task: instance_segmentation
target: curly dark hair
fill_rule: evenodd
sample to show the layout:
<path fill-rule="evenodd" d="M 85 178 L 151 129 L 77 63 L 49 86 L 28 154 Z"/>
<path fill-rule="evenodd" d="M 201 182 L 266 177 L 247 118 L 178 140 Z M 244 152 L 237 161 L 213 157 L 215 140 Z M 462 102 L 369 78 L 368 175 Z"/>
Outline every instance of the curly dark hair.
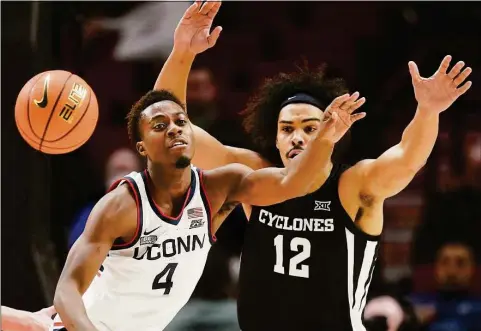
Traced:
<path fill-rule="evenodd" d="M 126 117 L 128 124 L 128 132 L 130 140 L 135 144 L 137 142 L 142 140 L 140 131 L 139 124 L 141 117 L 142 112 L 148 107 L 158 102 L 165 101 L 171 101 L 177 104 L 185 111 L 186 109 L 185 105 L 172 93 L 166 90 L 152 90 L 147 92 L 143 97 L 134 104 L 129 112 Z"/>
<path fill-rule="evenodd" d="M 244 116 L 243 126 L 260 153 L 273 164 L 281 164 L 279 155 L 275 145 L 277 133 L 277 122 L 281 104 L 288 98 L 298 93 L 305 93 L 310 95 L 317 99 L 325 109 L 332 101 L 336 97 L 348 92 L 343 79 L 337 78 L 330 78 L 326 77 L 326 65 L 322 65 L 315 70 L 310 70 L 305 64 L 303 67 L 299 67 L 299 71 L 291 73 L 281 73 L 274 77 L 266 80 L 257 93 L 248 101 L 246 109 L 240 114 Z"/>

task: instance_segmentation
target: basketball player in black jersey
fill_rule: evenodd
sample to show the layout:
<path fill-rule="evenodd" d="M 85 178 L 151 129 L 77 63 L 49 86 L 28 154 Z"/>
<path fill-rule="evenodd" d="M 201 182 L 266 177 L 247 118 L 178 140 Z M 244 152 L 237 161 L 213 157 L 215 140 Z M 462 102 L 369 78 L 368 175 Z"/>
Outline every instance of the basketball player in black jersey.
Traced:
<path fill-rule="evenodd" d="M 437 138 L 440 113 L 450 107 L 453 102 L 470 88 L 471 82 L 463 83 L 471 72 L 461 61 L 448 71 L 451 57 L 447 55 L 434 75 L 429 78 L 421 77 L 414 62 L 408 63 L 418 107 L 414 118 L 404 131 L 400 142 L 389 149 L 376 159 L 364 160 L 347 169 L 331 162 L 329 179 L 322 185 L 313 185 L 308 195 L 281 203 L 263 207 L 242 205 L 249 220 L 242 255 L 238 307 L 240 327 L 243 331 L 258 330 L 327 330 L 331 331 L 364 330 L 362 315 L 377 255 L 379 240 L 383 225 L 383 204 L 386 199 L 397 194 L 407 186 L 429 157 Z M 238 161 L 256 170 L 280 162 L 286 166 L 311 143 L 320 122 L 333 115 L 327 107 L 329 96 L 345 93 L 340 80 L 326 80 L 322 72 L 305 72 L 289 75 L 280 75 L 266 82 L 251 100 L 245 112 L 245 128 L 264 151 L 262 155 L 252 151 L 223 145 L 203 130 L 194 126 L 198 151 L 192 162 L 198 166 L 207 169 Z M 163 68 L 154 89 L 169 89 L 181 99 L 185 100 L 187 77 L 195 55 L 215 45 L 221 29 L 217 27 L 209 34 L 215 14 L 203 15 L 194 4 L 182 18 L 175 32 L 174 48 Z M 338 124 L 348 129 L 347 112 L 341 107 L 336 110 L 341 120 Z"/>

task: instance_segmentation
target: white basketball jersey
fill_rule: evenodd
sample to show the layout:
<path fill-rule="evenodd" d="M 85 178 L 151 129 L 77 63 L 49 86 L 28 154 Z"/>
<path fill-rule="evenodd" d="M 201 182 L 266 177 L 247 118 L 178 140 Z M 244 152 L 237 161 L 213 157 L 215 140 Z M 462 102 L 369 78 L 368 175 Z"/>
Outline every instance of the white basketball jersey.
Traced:
<path fill-rule="evenodd" d="M 119 185 L 126 183 L 130 185 L 137 203 L 138 223 L 136 234 L 131 243 L 116 242 L 109 253 L 92 283 L 83 296 L 84 304 L 89 318 L 99 331 L 156 331 L 163 330 L 189 299 L 203 271 L 211 244 L 214 239 L 211 232 L 211 213 L 209 203 L 203 189 L 200 171 L 192 166 L 192 181 L 179 217 L 175 218 L 163 215 L 150 194 L 148 183 L 150 179 L 147 171 L 139 173 L 133 172 L 120 181 Z M 64 327 L 58 315 L 54 318 L 53 330 L 60 330 Z"/>

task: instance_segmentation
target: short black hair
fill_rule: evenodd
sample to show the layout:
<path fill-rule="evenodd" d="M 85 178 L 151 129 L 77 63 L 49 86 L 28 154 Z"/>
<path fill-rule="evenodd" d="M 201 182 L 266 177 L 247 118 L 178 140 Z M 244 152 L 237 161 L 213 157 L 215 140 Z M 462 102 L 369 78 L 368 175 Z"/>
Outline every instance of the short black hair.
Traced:
<path fill-rule="evenodd" d="M 342 78 L 328 78 L 326 75 L 326 65 L 323 65 L 314 70 L 310 70 L 305 63 L 303 67 L 298 67 L 298 72 L 286 73 L 281 73 L 274 77 L 266 80 L 257 93 L 248 101 L 246 109 L 241 113 L 244 117 L 243 126 L 260 153 L 269 161 L 273 164 L 279 165 L 280 159 L 276 146 L 277 126 L 278 116 L 281 109 L 281 104 L 290 97 L 298 93 L 306 93 L 317 99 L 325 109 L 332 101 L 336 97 L 344 94 L 348 91 Z"/>
<path fill-rule="evenodd" d="M 142 139 L 140 132 L 139 124 L 142 112 L 147 108 L 153 104 L 163 101 L 171 101 L 177 104 L 185 111 L 186 109 L 185 105 L 171 92 L 166 90 L 151 90 L 143 96 L 133 105 L 126 118 L 128 123 L 128 132 L 130 139 L 134 144 Z"/>

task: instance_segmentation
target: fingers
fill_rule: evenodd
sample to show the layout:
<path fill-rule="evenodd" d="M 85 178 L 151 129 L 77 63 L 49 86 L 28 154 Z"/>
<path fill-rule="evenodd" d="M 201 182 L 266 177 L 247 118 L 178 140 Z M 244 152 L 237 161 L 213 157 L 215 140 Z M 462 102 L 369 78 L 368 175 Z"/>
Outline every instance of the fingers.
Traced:
<path fill-rule="evenodd" d="M 196 1 L 190 6 L 189 7 L 184 14 L 184 18 L 187 19 L 191 18 L 193 14 L 195 14 L 198 10 L 201 4 L 201 1 Z"/>
<path fill-rule="evenodd" d="M 421 80 L 421 76 L 420 76 L 418 68 L 415 62 L 411 61 L 409 61 L 408 65 L 410 74 L 412 78 L 413 83 L 418 82 Z"/>
<path fill-rule="evenodd" d="M 356 92 L 354 93 L 339 107 L 343 110 L 349 110 L 352 104 L 356 101 L 359 96 L 359 92 Z"/>
<path fill-rule="evenodd" d="M 467 67 L 454 79 L 454 83 L 456 87 L 463 83 L 468 76 L 472 73 L 472 69 L 469 67 Z"/>
<path fill-rule="evenodd" d="M 221 26 L 217 26 L 211 33 L 210 36 L 207 37 L 208 41 L 209 47 L 213 47 L 216 43 L 219 37 L 222 30 L 222 28 Z"/>
<path fill-rule="evenodd" d="M 448 56 L 445 56 L 441 63 L 439 68 L 438 70 L 439 72 L 444 74 L 446 73 L 452 58 L 450 55 L 446 55 Z"/>
<path fill-rule="evenodd" d="M 345 94 L 338 97 L 336 97 L 330 105 L 329 107 L 332 108 L 339 108 L 345 101 L 349 99 L 350 95 L 349 94 Z"/>
<path fill-rule="evenodd" d="M 218 12 L 221 6 L 222 2 L 220 1 L 216 1 L 211 9 L 208 13 L 209 18 L 214 18 Z"/>
<path fill-rule="evenodd" d="M 448 77 L 452 79 L 454 79 L 460 73 L 462 68 L 464 67 L 465 63 L 463 61 L 459 61 L 451 70 L 448 74 Z"/>
<path fill-rule="evenodd" d="M 204 15 L 208 15 L 208 14 L 213 7 L 217 4 L 217 2 L 211 1 L 206 1 L 201 8 L 199 12 L 200 14 Z"/>
<path fill-rule="evenodd" d="M 331 114 L 327 120 L 327 121 L 324 122 L 325 128 L 326 129 L 330 128 L 331 127 L 335 126 L 335 125 L 339 119 L 339 115 L 335 112 Z"/>
<path fill-rule="evenodd" d="M 361 112 L 359 113 L 358 113 L 351 115 L 351 122 L 353 123 L 365 117 L 366 115 L 366 113 L 365 112 Z"/>
<path fill-rule="evenodd" d="M 365 103 L 366 99 L 365 97 L 360 98 L 362 99 L 357 100 L 354 104 L 350 106 L 349 112 L 350 114 L 352 113 L 359 108 Z M 360 112 L 359 114 L 361 114 Z"/>
<path fill-rule="evenodd" d="M 461 96 L 462 95 L 467 91 L 468 91 L 472 84 L 471 80 L 465 83 L 465 84 L 458 88 L 456 90 L 457 97 Z"/>
<path fill-rule="evenodd" d="M 353 113 L 353 112 L 364 104 L 366 100 L 364 97 L 358 100 L 357 100 L 360 95 L 360 93 L 359 92 L 355 92 L 339 107 L 341 110 L 345 111 L 349 114 Z"/>

